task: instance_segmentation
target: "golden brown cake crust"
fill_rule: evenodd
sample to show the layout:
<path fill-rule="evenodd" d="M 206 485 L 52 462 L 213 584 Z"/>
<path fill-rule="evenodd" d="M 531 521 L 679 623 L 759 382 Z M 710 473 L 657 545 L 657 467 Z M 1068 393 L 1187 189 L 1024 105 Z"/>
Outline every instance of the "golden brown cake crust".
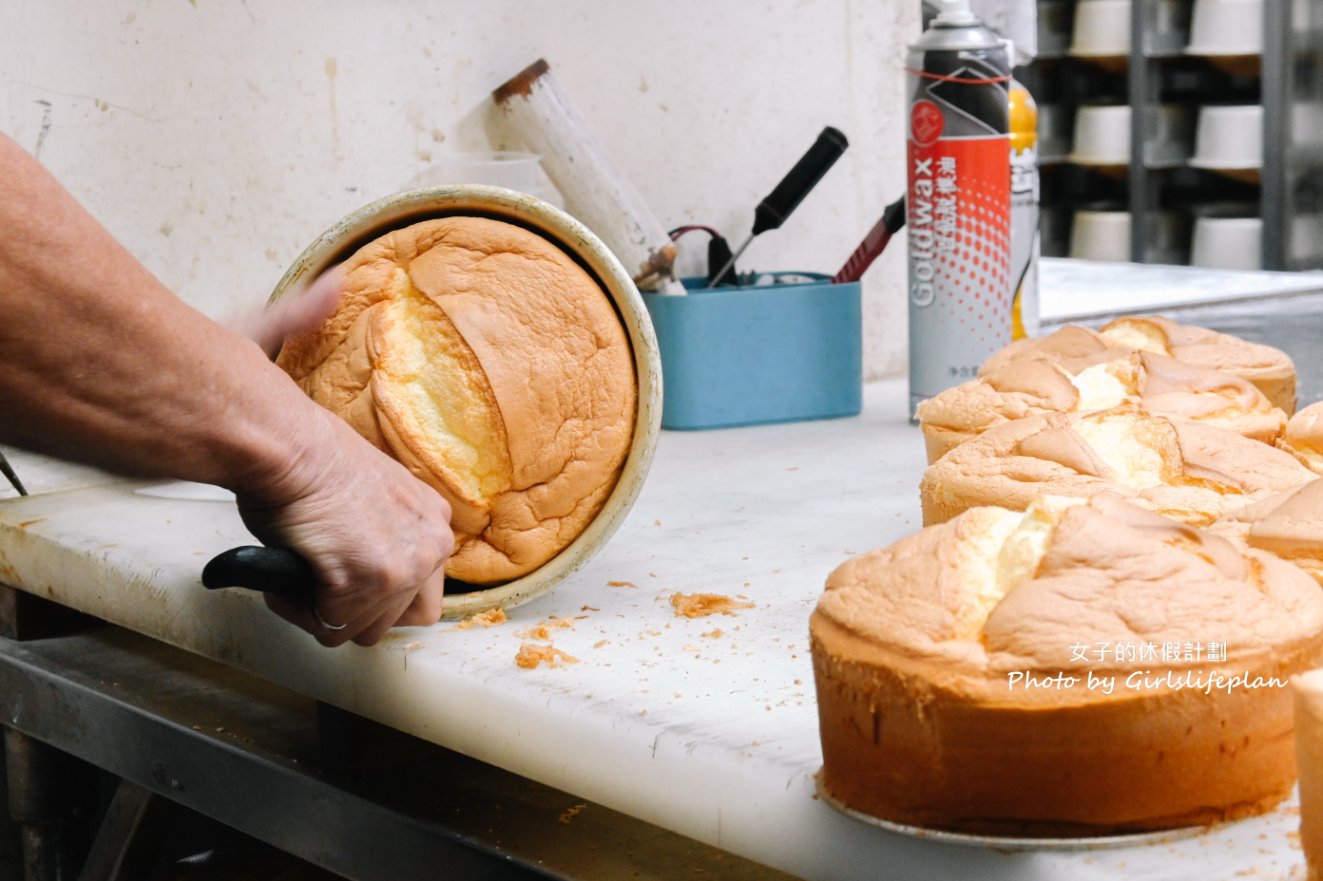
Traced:
<path fill-rule="evenodd" d="M 364 246 L 346 264 L 346 295 L 320 329 L 288 341 L 278 361 L 306 391 L 444 495 L 452 506 L 457 549 L 447 566 L 447 576 L 480 585 L 509 580 L 536 569 L 573 541 L 596 515 L 615 484 L 631 442 L 638 395 L 628 337 L 606 294 L 589 274 L 552 243 L 515 225 L 479 217 L 453 217 L 422 222 L 390 233 Z"/>
<path fill-rule="evenodd" d="M 1211 527 L 1217 533 L 1273 554 L 1300 567 L 1323 585 L 1323 481 L 1316 480 L 1294 490 L 1281 493 L 1230 513 Z"/>
<path fill-rule="evenodd" d="M 988 359 L 980 369 L 980 376 L 995 371 L 1014 361 L 1037 360 L 1058 363 L 1096 356 L 1109 349 L 1142 349 L 1171 357 L 1189 365 L 1231 374 L 1251 383 L 1288 416 L 1294 413 L 1296 404 L 1296 373 L 1292 359 L 1281 350 L 1204 328 L 1180 324 L 1165 318 L 1144 316 L 1118 318 L 1097 331 L 1071 324 L 1043 337 L 1017 341 Z"/>
<path fill-rule="evenodd" d="M 1288 452 L 1316 473 L 1323 474 L 1323 402 L 1317 402 L 1298 411 L 1289 419 L 1282 436 L 1276 443 L 1278 447 Z"/>
<path fill-rule="evenodd" d="M 1166 354 L 1186 363 L 1233 374 L 1251 382 L 1288 415 L 1294 414 L 1296 405 L 1296 373 L 1293 362 L 1286 353 L 1274 347 L 1248 341 L 1232 335 L 1190 325 L 1182 325 L 1164 317 L 1122 317 L 1103 327 L 1100 332 L 1104 339 L 1128 327 L 1135 327 L 1159 335 L 1165 344 Z"/>
<path fill-rule="evenodd" d="M 1105 352 L 1111 347 L 1095 330 L 1075 325 L 1067 325 L 1046 336 L 1022 339 L 1011 343 L 987 359 L 980 368 L 979 376 L 1000 370 L 1012 362 L 1041 361 L 1052 363 L 1070 362 L 1093 357 Z"/>
<path fill-rule="evenodd" d="M 1151 352 L 1106 348 L 1080 357 L 1052 361 L 1029 359 L 1011 360 L 919 404 L 917 413 L 924 435 L 930 464 L 956 446 L 999 424 L 1033 415 L 1052 412 L 1069 413 L 1116 406 L 1124 401 L 1135 403 L 1155 414 L 1217 426 L 1265 443 L 1274 443 L 1286 425 L 1286 415 L 1246 380 Z M 1101 371 L 1117 398 L 1101 405 L 1094 403 L 1079 389 L 1080 377 Z"/>
<path fill-rule="evenodd" d="M 972 507 L 991 504 L 1023 511 L 1036 497 L 1047 495 L 1090 497 L 1101 492 L 1113 493 L 1187 523 L 1206 525 L 1236 509 L 1313 480 L 1316 476 L 1282 451 L 1217 428 L 1172 420 L 1134 407 L 1124 406 L 1091 414 L 1046 414 L 1005 423 L 954 449 L 927 469 L 919 485 L 925 525 L 940 523 Z M 1139 486 L 1111 467 L 1107 460 L 1115 451 L 1108 445 L 1095 449 L 1080 432 L 1082 425 L 1116 425 L 1115 436 L 1133 439 L 1161 461 L 1161 477 Z"/>
<path fill-rule="evenodd" d="M 1294 777 L 1290 696 L 1282 684 L 1323 657 L 1323 593 L 1305 573 L 1269 554 L 1246 549 L 1102 495 L 1063 510 L 1036 568 L 993 605 L 980 627 L 967 613 L 979 588 L 970 550 L 994 530 L 995 513 L 982 508 L 846 563 L 832 573 L 810 624 L 824 755 L 821 785 L 846 807 L 896 822 L 971 832 L 1014 834 L 1098 834 L 1204 823 L 1262 811 L 1288 793 Z M 1076 646 L 1202 644 L 1215 639 L 1226 644 L 1225 661 L 1079 658 Z M 1079 676 L 1055 687 L 1012 688 L 1012 674 Z M 1248 675 L 1243 685 L 1201 688 L 1211 677 Z M 1111 694 L 1089 684 L 1088 675 L 1116 678 Z"/>

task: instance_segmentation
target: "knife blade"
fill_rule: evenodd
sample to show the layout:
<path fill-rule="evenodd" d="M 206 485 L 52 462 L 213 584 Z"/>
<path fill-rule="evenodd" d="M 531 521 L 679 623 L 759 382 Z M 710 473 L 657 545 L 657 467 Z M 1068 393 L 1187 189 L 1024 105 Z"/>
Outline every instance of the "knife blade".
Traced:
<path fill-rule="evenodd" d="M 0 452 L 0 474 L 3 474 L 20 496 L 26 496 L 28 493 L 25 487 L 16 474 L 2 452 Z"/>

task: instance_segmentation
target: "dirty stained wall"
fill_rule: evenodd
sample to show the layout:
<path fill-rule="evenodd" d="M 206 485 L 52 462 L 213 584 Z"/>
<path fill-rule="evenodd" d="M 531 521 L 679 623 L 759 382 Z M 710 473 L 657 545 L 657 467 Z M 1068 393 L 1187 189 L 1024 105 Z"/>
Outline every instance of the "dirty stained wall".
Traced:
<path fill-rule="evenodd" d="M 918 3 L 862 0 L 765 0 L 758 2 L 595 0 L 402 2 L 398 0 L 110 0 L 9 0 L 0 34 L 0 129 L 38 156 L 114 234 L 180 296 L 217 318 L 262 303 L 291 260 L 321 231 L 344 214 L 401 186 L 450 152 L 515 147 L 488 100 L 493 88 L 541 56 L 666 227 L 687 223 L 711 224 L 738 241 L 750 227 L 753 209 L 827 123 L 843 129 L 852 143 L 845 156 L 784 226 L 754 242 L 742 268 L 835 270 L 904 185 L 901 72 L 904 45 L 918 33 Z M 866 368 L 871 377 L 898 372 L 905 363 L 902 237 L 865 276 Z M 705 248 L 695 236 L 682 244 L 682 268 L 701 272 Z"/>

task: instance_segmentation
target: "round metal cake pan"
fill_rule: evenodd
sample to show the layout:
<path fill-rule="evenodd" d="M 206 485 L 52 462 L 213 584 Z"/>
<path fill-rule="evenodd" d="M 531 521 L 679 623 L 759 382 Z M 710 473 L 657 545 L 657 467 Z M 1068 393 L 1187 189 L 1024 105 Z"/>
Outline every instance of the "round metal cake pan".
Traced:
<path fill-rule="evenodd" d="M 887 820 L 850 808 L 836 800 L 824 787 L 820 775 L 815 778 L 816 793 L 822 801 L 839 812 L 874 827 L 905 836 L 946 844 L 970 847 L 983 847 L 1005 852 L 1057 851 L 1069 852 L 1095 851 L 1135 847 L 1161 845 L 1207 833 L 1212 826 L 1191 826 L 1162 830 L 1093 836 L 1057 837 L 978 834 L 911 825 Z"/>
<path fill-rule="evenodd" d="M 550 591 L 598 553 L 622 523 L 640 493 L 653 459 L 661 418 L 662 373 L 659 350 L 649 315 L 629 272 L 593 232 L 569 214 L 533 196 L 497 187 L 470 185 L 443 185 L 411 190 L 391 195 L 357 209 L 326 230 L 296 259 L 274 289 L 272 300 L 304 289 L 323 272 L 351 256 L 365 244 L 389 232 L 428 219 L 451 216 L 481 216 L 509 222 L 525 228 L 556 244 L 594 276 L 615 306 L 630 341 L 639 393 L 632 442 L 616 485 L 596 517 L 572 543 L 539 568 L 513 581 L 446 596 L 443 618 L 454 620 L 495 608 L 514 606 Z"/>

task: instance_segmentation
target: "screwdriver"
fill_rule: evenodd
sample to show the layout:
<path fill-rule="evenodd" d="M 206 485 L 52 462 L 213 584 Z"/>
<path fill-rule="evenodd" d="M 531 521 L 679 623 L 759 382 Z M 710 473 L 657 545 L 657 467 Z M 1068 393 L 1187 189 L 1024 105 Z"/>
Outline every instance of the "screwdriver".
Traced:
<path fill-rule="evenodd" d="M 756 208 L 752 231 L 722 268 L 712 278 L 708 286 L 715 287 L 730 272 L 736 261 L 757 235 L 780 226 L 839 158 L 848 146 L 848 141 L 842 132 L 831 126 L 826 126 L 809 149 L 775 188 Z"/>

